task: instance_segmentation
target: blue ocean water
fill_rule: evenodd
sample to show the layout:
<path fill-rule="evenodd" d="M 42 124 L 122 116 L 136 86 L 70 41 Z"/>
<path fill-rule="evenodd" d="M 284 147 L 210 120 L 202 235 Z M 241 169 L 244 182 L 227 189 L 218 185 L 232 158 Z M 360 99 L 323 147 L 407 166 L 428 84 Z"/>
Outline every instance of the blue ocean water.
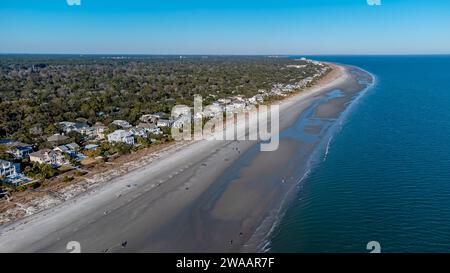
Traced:
<path fill-rule="evenodd" d="M 358 66 L 374 74 L 377 80 L 376 85 L 367 91 L 350 113 L 330 144 L 326 160 L 320 163 L 302 183 L 296 197 L 292 200 L 282 219 L 272 234 L 270 248 L 271 252 L 368 252 L 366 246 L 369 241 L 379 241 L 382 252 L 450 252 L 450 60 L 449 56 L 328 56 L 311 58 Z"/>

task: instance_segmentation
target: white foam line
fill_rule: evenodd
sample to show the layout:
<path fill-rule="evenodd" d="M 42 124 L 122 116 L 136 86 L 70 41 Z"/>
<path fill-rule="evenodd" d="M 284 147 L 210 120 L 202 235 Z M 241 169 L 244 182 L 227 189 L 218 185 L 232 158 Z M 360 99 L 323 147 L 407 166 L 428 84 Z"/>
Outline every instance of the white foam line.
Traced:
<path fill-rule="evenodd" d="M 375 75 L 365 70 L 355 66 L 351 66 L 347 65 L 347 67 L 353 67 L 362 71 L 368 74 L 372 77 L 372 83 L 362 90 L 359 93 L 350 103 L 347 107 L 341 114 L 338 118 L 336 123 L 332 127 L 338 124 L 342 127 L 344 121 L 348 116 L 355 104 L 357 104 L 362 97 L 366 94 L 368 90 L 372 89 L 377 83 L 377 79 Z M 258 245 L 257 250 L 259 252 L 266 252 L 270 251 L 270 248 L 264 248 L 271 245 L 271 236 L 273 232 L 278 225 L 283 216 L 282 210 L 285 205 L 286 204 L 282 204 L 278 210 L 280 212 L 275 216 L 275 220 L 271 228 L 265 237 L 262 243 Z M 301 184 L 309 175 L 312 169 L 311 165 L 314 160 L 314 152 L 308 161 L 307 165 L 307 169 L 304 174 L 299 180 L 296 185 Z M 334 128 L 330 128 L 330 138 L 328 142 L 327 149 L 328 154 L 328 148 L 333 136 L 338 130 L 331 130 Z M 296 187 L 292 187 L 292 189 L 287 192 L 285 196 L 287 197 L 289 194 Z M 261 227 L 261 226 L 256 229 L 255 235 Z M 320 150 L 320 146 L 316 151 Z"/>

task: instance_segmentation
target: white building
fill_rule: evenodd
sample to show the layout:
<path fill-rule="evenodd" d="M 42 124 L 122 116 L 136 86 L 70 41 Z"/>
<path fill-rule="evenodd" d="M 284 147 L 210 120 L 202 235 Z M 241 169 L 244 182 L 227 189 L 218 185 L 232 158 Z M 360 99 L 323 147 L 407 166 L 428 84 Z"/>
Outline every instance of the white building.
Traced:
<path fill-rule="evenodd" d="M 218 115 L 223 113 L 223 109 L 220 105 L 219 103 L 213 103 L 212 105 L 206 106 L 203 112 L 203 115 L 206 117 L 214 117 Z"/>
<path fill-rule="evenodd" d="M 242 102 L 238 102 L 236 101 L 226 106 L 226 112 L 239 112 L 244 110 L 246 106 L 246 103 Z"/>
<path fill-rule="evenodd" d="M 124 129 L 132 128 L 131 127 L 133 126 L 130 123 L 124 120 L 115 120 L 111 123 Z"/>
<path fill-rule="evenodd" d="M 126 144 L 133 145 L 135 143 L 133 134 L 127 131 L 123 130 L 117 130 L 107 136 L 108 140 L 108 142 L 113 143 L 121 142 Z"/>
<path fill-rule="evenodd" d="M 80 148 L 78 144 L 74 143 L 69 143 L 71 144 L 61 145 L 53 149 L 54 151 L 59 152 L 65 154 L 67 154 L 71 156 L 75 156 L 79 150 Z"/>
<path fill-rule="evenodd" d="M 32 146 L 30 145 L 26 145 L 28 146 L 18 146 L 11 148 L 13 149 L 8 150 L 8 153 L 13 155 L 16 159 L 23 159 L 27 157 L 33 150 Z"/>
<path fill-rule="evenodd" d="M 140 119 L 141 122 L 146 123 L 156 123 L 159 117 L 152 114 L 145 114 L 147 115 L 142 115 Z"/>
<path fill-rule="evenodd" d="M 144 130 L 148 133 L 151 133 L 157 135 L 162 134 L 162 133 L 161 129 L 154 124 L 144 123 L 140 123 L 136 128 L 140 130 Z"/>
<path fill-rule="evenodd" d="M 253 104 L 263 103 L 264 101 L 264 96 L 260 94 L 258 94 L 248 99 L 248 103 Z"/>
<path fill-rule="evenodd" d="M 82 134 L 84 130 L 88 129 L 89 127 L 86 123 L 76 122 L 72 122 L 64 121 L 58 123 L 59 127 L 66 133 L 69 133 L 73 131 L 77 132 L 81 134 Z"/>
<path fill-rule="evenodd" d="M 189 125 L 191 121 L 191 118 L 188 116 L 181 116 L 173 122 L 172 127 L 177 128 L 182 128 L 186 126 L 190 126 Z"/>
<path fill-rule="evenodd" d="M 143 138 L 147 137 L 148 133 L 146 129 L 139 127 L 131 127 L 133 128 L 129 129 L 129 133 L 133 134 L 132 135 L 136 136 L 145 137 Z"/>
<path fill-rule="evenodd" d="M 0 177 L 5 177 L 13 176 L 17 175 L 17 171 L 13 163 L 3 160 L 0 159 Z"/>
<path fill-rule="evenodd" d="M 61 143 L 66 141 L 70 138 L 64 135 L 59 134 L 55 134 L 47 138 L 47 141 L 53 143 L 58 144 L 56 143 Z"/>
<path fill-rule="evenodd" d="M 95 131 L 94 132 L 93 138 L 100 140 L 103 140 L 105 137 L 105 132 L 107 129 L 107 127 L 106 126 L 99 122 L 98 122 L 91 128 Z"/>
<path fill-rule="evenodd" d="M 35 162 L 41 164 L 46 164 L 56 166 L 67 164 L 67 161 L 62 153 L 58 150 L 43 149 L 36 152 L 32 153 L 29 155 L 30 159 L 31 162 Z"/>
<path fill-rule="evenodd" d="M 222 99 L 218 99 L 218 102 L 222 104 L 227 104 L 231 102 L 231 99 L 225 98 L 220 98 Z"/>
<path fill-rule="evenodd" d="M 166 119 L 159 119 L 157 123 L 157 126 L 160 127 L 170 127 L 171 125 L 171 121 Z"/>

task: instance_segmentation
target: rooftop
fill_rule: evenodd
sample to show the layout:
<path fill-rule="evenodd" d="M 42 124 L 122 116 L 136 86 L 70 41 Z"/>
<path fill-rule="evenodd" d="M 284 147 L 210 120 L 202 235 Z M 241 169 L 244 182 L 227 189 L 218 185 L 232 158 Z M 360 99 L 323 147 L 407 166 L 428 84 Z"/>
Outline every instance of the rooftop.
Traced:
<path fill-rule="evenodd" d="M 53 135 L 47 138 L 47 141 L 51 142 L 55 142 L 64 141 L 68 139 L 68 137 L 63 135 L 58 134 L 54 134 L 56 135 Z"/>

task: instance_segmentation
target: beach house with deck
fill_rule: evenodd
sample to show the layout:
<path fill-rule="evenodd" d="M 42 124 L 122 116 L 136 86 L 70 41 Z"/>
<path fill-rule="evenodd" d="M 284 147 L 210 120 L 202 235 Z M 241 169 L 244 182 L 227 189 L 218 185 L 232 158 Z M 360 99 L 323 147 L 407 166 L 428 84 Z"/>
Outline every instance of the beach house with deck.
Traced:
<path fill-rule="evenodd" d="M 2 160 L 0 158 L 0 176 L 1 178 L 5 178 L 18 175 L 17 174 L 17 170 L 13 163 L 8 161 Z"/>
<path fill-rule="evenodd" d="M 109 144 L 110 143 L 117 143 L 121 142 L 126 144 L 133 145 L 135 143 L 133 134 L 128 131 L 122 130 L 117 130 L 107 136 Z"/>
<path fill-rule="evenodd" d="M 14 147 L 12 147 L 9 151 L 8 149 L 8 153 L 12 155 L 17 159 L 22 159 L 27 158 L 30 153 L 33 152 L 33 147 L 30 145 L 19 145 Z"/>
<path fill-rule="evenodd" d="M 63 154 L 58 150 L 43 149 L 36 152 L 30 154 L 30 160 L 31 162 L 35 162 L 41 164 L 46 164 L 54 166 L 58 166 L 66 164 L 66 160 Z"/>
<path fill-rule="evenodd" d="M 113 124 L 124 129 L 127 129 L 132 127 L 132 125 L 128 122 L 124 120 L 115 120 L 111 123 Z"/>

